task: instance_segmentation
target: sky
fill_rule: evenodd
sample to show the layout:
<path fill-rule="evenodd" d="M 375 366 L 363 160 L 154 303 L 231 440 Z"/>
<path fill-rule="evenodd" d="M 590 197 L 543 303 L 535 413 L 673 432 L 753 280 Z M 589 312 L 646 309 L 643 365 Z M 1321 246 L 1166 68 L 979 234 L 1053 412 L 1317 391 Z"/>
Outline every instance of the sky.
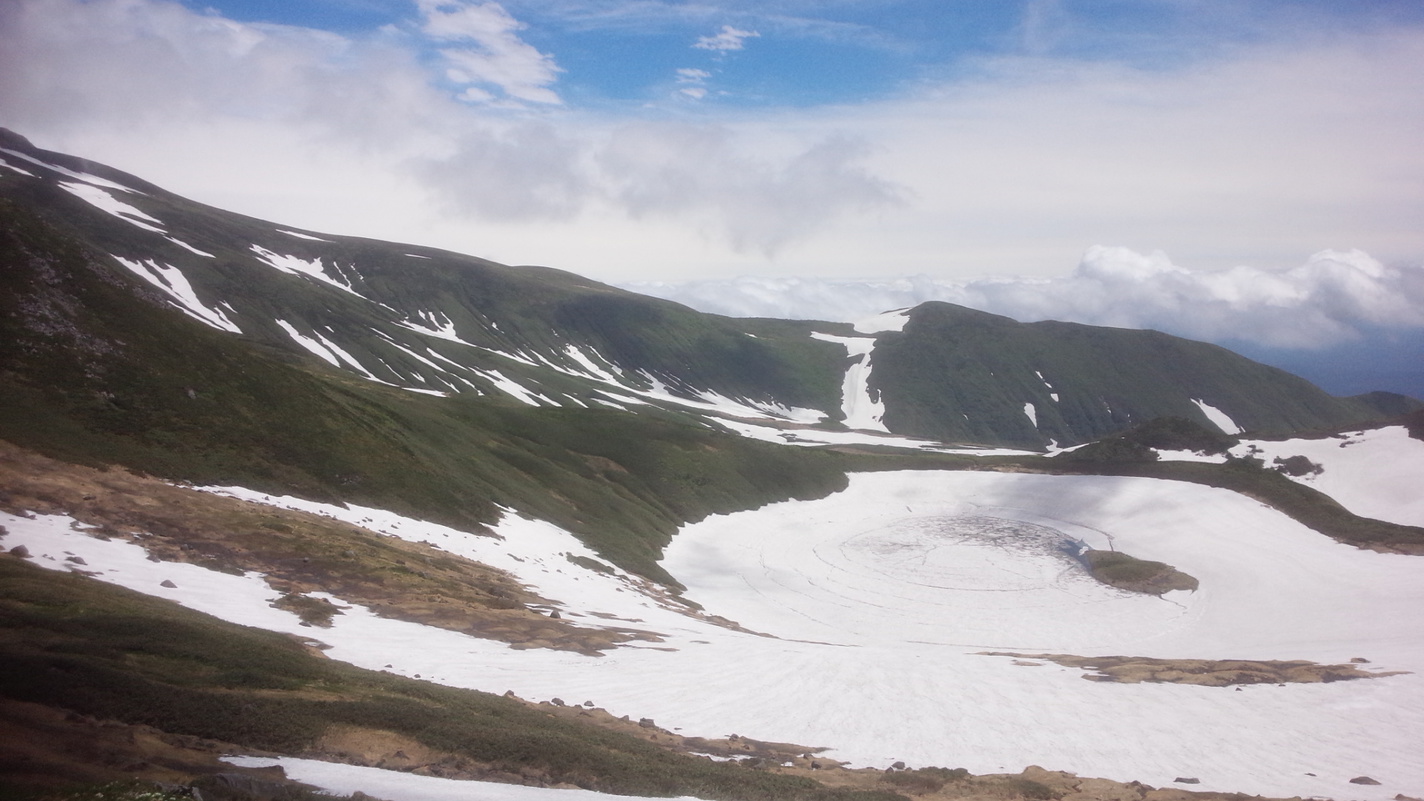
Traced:
<path fill-rule="evenodd" d="M 46 148 L 88 156 L 200 201 L 300 228 L 439 246 L 512 264 L 545 264 L 617 284 L 692 282 L 724 300 L 746 283 L 845 282 L 846 291 L 897 278 L 961 288 L 1008 282 L 1037 297 L 1001 313 L 1077 314 L 1082 322 L 1182 328 L 1182 307 L 1203 294 L 1246 328 L 1298 308 L 1330 318 L 1320 331 L 1292 320 L 1250 337 L 1264 347 L 1317 348 L 1424 326 L 1424 3 L 1413 0 L 511 0 L 8 0 L 0 5 L 0 123 Z M 1146 286 L 1164 298 L 1161 315 L 1109 313 L 1138 305 Z M 1266 276 L 1269 292 L 1250 289 L 1249 277 Z M 1331 297 L 1349 286 L 1344 307 Z"/>

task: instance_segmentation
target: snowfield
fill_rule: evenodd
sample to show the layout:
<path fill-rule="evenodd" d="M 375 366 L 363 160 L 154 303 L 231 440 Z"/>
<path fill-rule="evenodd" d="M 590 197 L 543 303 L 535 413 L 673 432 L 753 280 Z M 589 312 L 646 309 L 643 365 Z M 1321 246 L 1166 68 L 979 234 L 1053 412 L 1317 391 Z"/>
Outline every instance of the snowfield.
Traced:
<path fill-rule="evenodd" d="M 1170 787 L 1178 776 L 1198 779 L 1189 789 L 1378 800 L 1424 793 L 1424 558 L 1374 553 L 1338 544 L 1251 500 L 1227 491 L 1150 479 L 958 472 L 855 474 L 848 489 L 822 500 L 782 503 L 684 526 L 662 562 L 707 612 L 736 620 L 753 635 L 681 613 L 624 573 L 605 575 L 573 565 L 564 554 L 589 555 L 573 537 L 551 525 L 507 514 L 495 537 L 478 537 L 377 510 L 325 506 L 227 488 L 226 494 L 312 510 L 507 568 L 581 626 L 631 626 L 662 634 L 663 642 L 636 642 L 597 658 L 556 651 L 520 651 L 465 635 L 379 617 L 353 605 L 328 629 L 301 628 L 296 616 L 266 606 L 276 596 L 257 575 L 226 576 L 188 565 L 149 562 L 136 544 L 98 540 L 71 529 L 67 518 L 0 519 L 11 530 L 3 546 L 28 545 L 36 563 L 62 570 L 76 554 L 102 579 L 163 596 L 226 619 L 321 639 L 333 658 L 449 684 L 543 700 L 585 701 L 691 735 L 749 737 L 831 748 L 827 756 L 856 764 L 964 767 L 976 773 L 1020 770 L 1029 765 Z M 979 653 L 986 650 L 1180 658 L 1303 659 L 1333 664 L 1366 657 L 1368 670 L 1406 673 L 1361 681 L 1226 688 L 1085 681 L 1080 670 Z M 1166 562 L 1200 579 L 1201 589 L 1155 598 L 1110 589 L 1084 576 L 1068 553 L 1078 542 Z M 1376 787 L 1348 783 L 1363 774 L 1382 782 Z"/>
<path fill-rule="evenodd" d="M 1316 439 L 1244 440 L 1230 451 L 1236 457 L 1255 455 L 1271 467 L 1276 459 L 1304 456 L 1324 469 L 1318 474 L 1308 474 L 1294 479 L 1325 493 L 1357 515 L 1412 526 L 1424 526 L 1424 492 L 1419 491 L 1419 476 L 1424 475 L 1424 441 L 1411 438 L 1404 426 L 1389 426 Z M 1185 452 L 1160 452 L 1163 460 L 1223 461 L 1223 457 L 1207 457 Z"/>

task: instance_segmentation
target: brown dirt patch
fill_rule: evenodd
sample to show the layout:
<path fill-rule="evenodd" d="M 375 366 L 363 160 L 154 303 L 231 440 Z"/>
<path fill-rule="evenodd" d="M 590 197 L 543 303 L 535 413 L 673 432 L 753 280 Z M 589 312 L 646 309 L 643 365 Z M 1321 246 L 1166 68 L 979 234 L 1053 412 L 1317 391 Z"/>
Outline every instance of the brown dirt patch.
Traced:
<path fill-rule="evenodd" d="M 284 595 L 283 606 L 301 614 L 307 624 L 318 627 L 341 610 L 306 597 L 317 590 L 372 609 L 377 614 L 506 642 L 514 646 L 569 650 L 594 655 L 630 640 L 660 641 L 658 634 L 629 627 L 583 626 L 545 613 L 559 605 L 537 595 L 504 572 L 421 543 L 411 543 L 317 515 L 273 508 L 177 486 L 116 468 L 104 470 L 62 463 L 0 440 L 0 509 L 15 514 L 66 514 L 93 528 L 91 536 L 124 538 L 142 545 L 154 560 L 184 562 L 226 572 L 262 572 L 274 590 Z"/>
<path fill-rule="evenodd" d="M 1015 665 L 1031 666 L 1025 659 L 1041 660 L 1089 671 L 1082 678 L 1094 681 L 1122 683 L 1170 683 L 1219 687 L 1254 684 L 1320 683 L 1400 675 L 1396 672 L 1372 672 L 1361 669 L 1358 664 L 1324 665 L 1307 661 L 1220 660 L 1164 659 L 1119 656 L 1087 657 L 1059 654 L 1029 654 L 1006 652 L 981 652 L 982 655 L 1012 657 Z"/>
<path fill-rule="evenodd" d="M 78 782 L 96 783 L 130 779 L 181 784 L 202 776 L 242 770 L 218 760 L 219 755 L 240 751 L 235 746 L 195 737 L 169 734 L 153 728 L 102 720 L 47 706 L 0 698 L 0 775 L 15 786 L 54 788 Z"/>

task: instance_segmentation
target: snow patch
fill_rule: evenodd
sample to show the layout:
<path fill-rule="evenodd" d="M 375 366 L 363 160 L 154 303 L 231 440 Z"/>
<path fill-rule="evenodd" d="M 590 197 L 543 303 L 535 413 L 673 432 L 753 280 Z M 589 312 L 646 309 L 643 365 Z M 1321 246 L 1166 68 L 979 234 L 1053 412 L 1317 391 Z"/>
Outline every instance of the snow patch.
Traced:
<path fill-rule="evenodd" d="M 277 318 L 275 321 L 297 344 L 335 367 L 340 367 L 340 361 L 337 355 L 326 347 L 321 340 L 303 335 L 296 330 L 290 323 Z"/>
<path fill-rule="evenodd" d="M 282 255 L 253 243 L 250 249 L 256 254 L 259 261 L 283 273 L 308 277 L 334 287 L 358 297 L 363 297 L 347 284 L 337 280 L 326 274 L 321 256 L 306 261 L 296 256 Z"/>
<path fill-rule="evenodd" d="M 169 296 L 173 305 L 191 317 L 213 328 L 231 333 L 242 333 L 241 329 L 227 317 L 221 308 L 207 308 L 198 298 L 190 283 L 179 269 L 168 265 L 163 265 L 152 259 L 145 261 L 131 260 L 116 256 L 111 256 L 119 263 L 144 280 Z"/>
<path fill-rule="evenodd" d="M 20 167 L 14 165 L 2 158 L 0 158 L 0 165 L 16 173 L 29 177 L 37 177 L 36 175 Z"/>
<path fill-rule="evenodd" d="M 842 397 L 842 412 L 845 426 L 854 429 L 890 433 L 882 421 L 885 410 L 882 399 L 872 397 L 868 384 L 871 372 L 871 355 L 876 341 L 871 337 L 848 337 L 812 332 L 811 338 L 841 344 L 846 348 L 848 357 L 853 360 L 843 380 Z"/>
<path fill-rule="evenodd" d="M 282 766 L 287 778 L 315 786 L 334 795 L 352 795 L 359 792 L 389 801 L 515 801 L 609 801 L 626 797 L 579 789 L 557 789 L 478 781 L 457 780 L 397 771 L 292 757 L 269 758 L 263 757 L 229 756 L 222 760 L 240 767 Z"/>
<path fill-rule="evenodd" d="M 325 242 L 329 243 L 331 240 L 321 238 L 316 236 L 285 229 L 277 229 L 277 232 L 296 238 L 310 241 Z"/>
<path fill-rule="evenodd" d="M 1291 478 L 1325 493 L 1355 514 L 1404 525 L 1424 527 L 1424 494 L 1419 491 L 1419 476 L 1424 475 L 1424 442 L 1411 437 L 1404 426 L 1388 426 L 1317 439 L 1293 439 L 1281 441 L 1247 440 L 1232 449 L 1232 454 L 1239 457 L 1254 455 L 1271 468 L 1275 460 L 1303 456 L 1323 468 L 1321 472 Z"/>
<path fill-rule="evenodd" d="M 1030 402 L 1025 402 L 1023 408 L 1024 414 L 1028 417 L 1035 429 L 1037 429 L 1038 425 L 1037 410 L 1035 405 Z"/>
<path fill-rule="evenodd" d="M 0 147 L 0 153 L 15 157 L 40 167 L 92 185 L 134 194 L 145 194 L 136 190 L 113 181 L 92 174 L 75 171 L 37 159 L 20 152 Z"/>
<path fill-rule="evenodd" d="M 857 331 L 864 334 L 873 334 L 887 332 L 901 332 L 909 319 L 910 308 L 905 308 L 886 312 L 853 323 L 853 328 Z"/>
<path fill-rule="evenodd" d="M 1052 400 L 1056 403 L 1060 402 L 1060 397 L 1051 383 L 1044 377 L 1040 371 L 1035 371 L 1035 374 L 1050 392 L 1049 393 Z"/>
<path fill-rule="evenodd" d="M 157 226 L 162 225 L 161 221 L 137 208 L 117 199 L 103 189 L 88 184 L 59 182 L 60 188 L 103 211 L 143 230 L 166 235 L 165 230 Z"/>
<path fill-rule="evenodd" d="M 1198 399 L 1191 400 L 1213 424 L 1226 434 L 1233 435 L 1242 433 L 1244 429 L 1237 425 L 1234 420 L 1221 410 Z"/>

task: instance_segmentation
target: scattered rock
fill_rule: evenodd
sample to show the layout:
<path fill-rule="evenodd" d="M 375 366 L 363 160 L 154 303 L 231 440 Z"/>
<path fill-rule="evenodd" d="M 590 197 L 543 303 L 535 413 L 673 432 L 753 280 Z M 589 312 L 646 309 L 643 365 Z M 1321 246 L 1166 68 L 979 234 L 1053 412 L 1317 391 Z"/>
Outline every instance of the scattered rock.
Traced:
<path fill-rule="evenodd" d="M 1382 783 L 1368 776 L 1359 776 L 1349 780 L 1349 783 L 1359 785 L 1369 785 L 1374 786 Z"/>
<path fill-rule="evenodd" d="M 177 588 L 177 585 L 173 581 L 166 579 L 160 583 L 161 587 L 172 589 Z"/>
<path fill-rule="evenodd" d="M 30 550 L 24 545 L 17 545 L 9 550 L 10 554 L 19 558 L 30 558 Z"/>
<path fill-rule="evenodd" d="M 638 723 L 639 726 L 645 728 L 655 728 L 656 725 L 653 719 L 649 718 L 641 718 Z"/>
<path fill-rule="evenodd" d="M 1355 657 L 1348 660 L 1352 663 L 1361 664 L 1369 664 L 1370 660 L 1360 657 Z"/>
<path fill-rule="evenodd" d="M 87 565 L 87 562 L 82 557 L 75 555 L 71 555 L 66 558 L 66 561 L 79 565 Z"/>
<path fill-rule="evenodd" d="M 549 616 L 552 619 L 561 619 L 560 613 L 556 610 L 551 610 Z"/>
<path fill-rule="evenodd" d="M 892 769 L 897 770 L 903 770 L 906 768 L 906 764 L 902 761 L 895 761 L 891 766 Z"/>
<path fill-rule="evenodd" d="M 1200 784 L 1200 779 L 1193 777 L 1178 777 L 1173 780 L 1174 783 L 1189 784 Z"/>
<path fill-rule="evenodd" d="M 565 702 L 560 698 L 556 697 L 551 699 L 550 703 L 555 706 L 561 707 L 565 706 Z"/>

